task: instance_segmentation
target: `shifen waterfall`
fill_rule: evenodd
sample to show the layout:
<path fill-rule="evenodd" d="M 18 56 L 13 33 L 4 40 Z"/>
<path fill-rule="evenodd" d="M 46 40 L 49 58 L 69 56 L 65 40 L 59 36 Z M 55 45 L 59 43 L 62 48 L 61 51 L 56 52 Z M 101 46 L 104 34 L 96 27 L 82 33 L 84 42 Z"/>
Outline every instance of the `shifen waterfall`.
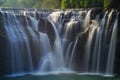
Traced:
<path fill-rule="evenodd" d="M 119 11 L 113 9 L 109 10 L 97 9 L 89 9 L 67 10 L 50 10 L 18 9 L 11 9 L 1 8 L 0 11 L 0 74 L 2 75 L 13 74 L 36 73 L 42 73 L 55 72 L 53 71 L 60 72 L 67 72 L 72 71 L 77 73 L 81 73 L 104 75 L 109 75 L 120 74 L 120 68 L 119 70 L 120 65 L 119 48 L 120 39 L 118 34 L 119 32 Z"/>

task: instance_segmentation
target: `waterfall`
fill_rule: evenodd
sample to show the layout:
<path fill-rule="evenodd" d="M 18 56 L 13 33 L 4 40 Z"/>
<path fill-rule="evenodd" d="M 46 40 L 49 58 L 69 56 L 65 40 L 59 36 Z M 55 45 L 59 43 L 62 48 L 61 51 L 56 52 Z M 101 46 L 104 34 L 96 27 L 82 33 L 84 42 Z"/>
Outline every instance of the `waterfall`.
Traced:
<path fill-rule="evenodd" d="M 88 40 L 86 44 L 86 48 L 85 55 L 84 60 L 85 58 L 84 62 L 85 60 L 84 64 L 85 62 L 85 67 L 86 71 L 89 71 L 89 64 L 91 53 L 92 41 L 94 38 L 94 36 L 96 28 L 94 25 L 93 28 L 91 32 L 89 34 Z"/>
<path fill-rule="evenodd" d="M 105 23 L 106 18 L 106 14 L 104 14 L 104 16 L 101 22 L 100 23 L 99 27 L 97 28 L 97 32 L 95 44 L 94 54 L 92 55 L 94 55 L 93 59 L 93 63 L 92 68 L 93 66 L 93 71 L 97 71 L 99 73 L 100 57 L 101 49 L 102 37 Z M 96 66 L 95 67 L 95 65 L 96 65 Z M 95 70 L 96 69 L 98 70 Z"/>
<path fill-rule="evenodd" d="M 12 73 L 23 72 L 25 67 L 25 65 L 24 61 L 26 57 L 27 58 L 26 61 L 27 64 L 26 65 L 30 67 L 27 68 L 31 71 L 33 70 L 33 66 L 31 56 L 30 46 L 28 38 L 26 32 L 24 30 L 23 25 L 20 24 L 19 19 L 16 18 L 18 17 L 13 14 L 12 16 L 10 13 L 5 13 L 3 14 L 4 22 L 5 27 L 4 25 L 4 27 L 7 35 L 8 43 L 8 54 L 11 54 L 11 65 L 10 63 L 11 67 Z M 27 24 L 26 26 L 28 26 Z"/>
<path fill-rule="evenodd" d="M 77 41 L 76 39 L 74 46 L 73 45 L 73 50 L 72 50 L 69 62 L 69 67 L 72 68 L 72 64 L 74 63 L 72 63 L 74 58 L 74 54 L 76 47 L 78 39 Z"/>
<path fill-rule="evenodd" d="M 2 9 L 1 7 L 0 14 L 0 52 L 0 56 L 4 56 L 0 61 L 0 72 L 5 74 L 11 74 L 36 73 L 34 72 L 46 73 L 55 71 L 59 72 L 70 71 L 74 71 L 78 73 L 86 73 L 91 74 L 91 73 L 103 75 L 114 75 L 115 73 L 115 68 L 116 54 L 118 54 L 116 51 L 116 47 L 118 42 L 117 38 L 118 40 L 117 34 L 118 36 L 119 11 L 114 10 L 110 10 L 106 11 L 100 9 L 78 10 L 59 10 L 61 11 L 53 10 L 54 11 L 46 10 L 28 10 L 30 9 L 24 10 L 16 10 Z M 6 65 L 1 65 L 4 64 Z M 1 69 L 3 68 L 4 70 Z"/>
<path fill-rule="evenodd" d="M 54 57 L 55 59 L 54 54 L 52 54 L 51 48 L 48 36 L 44 33 L 40 33 L 40 44 L 42 49 L 41 53 L 42 51 L 42 57 L 40 61 L 39 67 L 39 71 L 42 72 L 52 71 L 52 70 L 56 69 L 55 62 L 55 61 Z"/>
<path fill-rule="evenodd" d="M 91 11 L 93 10 L 89 10 L 86 15 L 83 25 L 83 27 L 85 30 L 87 26 L 89 26 L 90 19 Z"/>
<path fill-rule="evenodd" d="M 117 32 L 118 26 L 117 28 L 118 20 L 118 15 L 120 14 L 117 14 L 115 21 L 113 25 L 113 28 L 111 37 L 110 46 L 108 54 L 108 58 L 107 62 L 106 73 L 109 74 L 109 73 L 113 74 L 114 70 L 113 72 L 114 66 L 113 67 L 114 64 L 115 58 L 114 60 L 115 56 L 114 52 L 115 54 L 116 44 Z"/>
<path fill-rule="evenodd" d="M 58 26 L 54 26 L 56 25 L 52 22 L 51 17 L 52 16 L 48 16 L 48 20 L 50 21 L 53 26 L 53 28 L 55 32 L 55 38 L 56 36 L 54 44 L 53 48 L 54 46 L 54 51 L 56 60 L 56 64 L 58 68 L 60 67 L 64 67 L 62 68 L 66 67 L 63 65 L 65 65 L 64 61 L 63 54 L 62 46 L 60 37 L 56 27 Z M 55 17 L 54 16 L 54 18 L 55 18 Z"/>

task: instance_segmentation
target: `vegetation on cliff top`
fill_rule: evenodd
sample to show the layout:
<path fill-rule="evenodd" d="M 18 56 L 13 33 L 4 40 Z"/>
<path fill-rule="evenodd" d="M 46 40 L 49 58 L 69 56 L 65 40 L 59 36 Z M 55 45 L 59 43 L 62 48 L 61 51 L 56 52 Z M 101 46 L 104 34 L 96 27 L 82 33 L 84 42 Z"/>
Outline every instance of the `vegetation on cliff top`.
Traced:
<path fill-rule="evenodd" d="M 96 7 L 100 7 L 104 8 L 112 6 L 113 7 L 118 6 L 116 7 L 120 7 L 120 1 L 118 0 L 0 0 L 0 6 L 4 7 L 19 8 L 36 8 L 51 9 L 57 9 L 55 8 L 61 9 L 61 8 L 63 9 L 70 8 L 68 9 L 73 8 L 87 8 Z"/>

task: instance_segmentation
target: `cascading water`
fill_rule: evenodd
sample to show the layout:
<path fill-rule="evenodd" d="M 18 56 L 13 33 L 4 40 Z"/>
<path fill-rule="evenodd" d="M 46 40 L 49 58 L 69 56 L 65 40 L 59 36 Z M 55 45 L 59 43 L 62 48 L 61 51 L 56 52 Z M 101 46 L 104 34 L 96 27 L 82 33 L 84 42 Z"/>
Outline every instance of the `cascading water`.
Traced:
<path fill-rule="evenodd" d="M 0 13 L 0 42 L 3 46 L 3 47 L 0 45 L 1 56 L 5 56 L 3 60 L 5 65 L 1 65 L 2 63 L 0 64 L 1 68 L 0 67 L 0 72 L 3 72 L 2 71 L 6 74 L 26 73 L 30 72 L 31 73 L 36 72 L 45 73 L 55 71 L 61 72 L 64 71 L 74 71 L 82 73 L 88 73 L 103 74 L 110 75 L 114 74 L 115 58 L 116 44 L 117 38 L 118 20 L 119 12 L 115 11 L 116 10 L 108 11 L 98 10 L 98 12 L 93 10 L 88 10 L 60 11 L 37 11 L 37 10 L 28 12 L 30 11 L 29 10 L 25 11 L 23 10 L 13 11 L 3 10 L 3 12 L 1 8 Z M 2 69 L 1 71 L 1 69 L 3 66 L 6 71 L 5 73 Z M 2 48 L 5 47 L 6 49 Z"/>
<path fill-rule="evenodd" d="M 33 65 L 32 63 L 31 54 L 29 40 L 28 40 L 26 32 L 25 32 L 23 27 L 20 22 L 20 20 L 16 18 L 17 16 L 16 17 L 13 13 L 13 15 L 9 13 L 4 13 L 3 15 L 4 23 L 5 33 L 6 31 L 8 42 L 8 54 L 12 55 L 11 56 L 11 65 L 10 63 L 11 67 L 11 72 L 14 73 L 20 72 L 24 72 L 25 66 L 25 65 L 29 66 L 28 69 L 30 71 L 34 70 L 33 69 Z M 28 28 L 30 28 L 27 24 L 26 27 L 28 26 Z M 26 62 L 26 63 L 23 62 L 27 61 Z M 34 34 L 33 36 L 35 37 Z"/>
<path fill-rule="evenodd" d="M 42 72 L 46 72 L 54 70 L 56 68 L 55 64 L 55 60 L 54 57 L 55 59 L 54 54 L 52 54 L 51 48 L 48 36 L 44 33 L 40 33 L 40 44 L 42 49 L 41 53 L 42 51 L 42 57 L 40 61 L 39 68 L 40 68 L 39 71 Z"/>
<path fill-rule="evenodd" d="M 63 49 L 62 49 L 61 39 L 60 39 L 59 31 L 57 30 L 57 27 L 61 27 L 56 25 L 55 23 L 52 22 L 52 20 L 55 20 L 56 19 L 56 20 L 59 20 L 59 17 L 57 17 L 58 15 L 55 16 L 53 17 L 50 15 L 50 16 L 48 16 L 48 19 L 52 25 L 55 33 L 55 41 L 53 46 L 53 51 L 55 55 L 55 62 L 56 62 L 56 70 L 61 70 L 62 69 L 65 70 L 65 63 L 64 63 L 64 58 L 63 58 Z M 60 13 L 58 13 L 60 15 Z M 58 18 L 56 19 L 56 17 Z M 56 22 L 58 24 L 57 21 Z M 55 19 L 54 19 L 55 18 Z M 61 25 L 61 24 L 60 24 Z"/>
<path fill-rule="evenodd" d="M 95 48 L 93 52 L 92 66 L 92 72 L 97 71 L 99 74 L 99 70 L 100 58 L 100 53 L 101 49 L 100 51 L 101 47 L 101 42 L 103 31 L 104 26 L 105 22 L 105 19 L 106 13 L 100 23 L 100 25 L 95 25 L 99 27 L 97 27 L 97 32 L 96 36 L 95 45 L 94 44 Z M 96 69 L 96 70 L 95 71 L 95 69 Z"/>
<path fill-rule="evenodd" d="M 106 72 L 107 74 L 112 73 L 113 74 L 114 65 L 114 61 L 115 59 L 114 60 L 115 56 L 114 52 L 115 54 L 116 42 L 117 36 L 117 32 L 118 26 L 117 28 L 118 20 L 118 15 L 120 14 L 117 14 L 115 21 L 113 25 L 113 28 L 110 42 L 110 46 L 108 54 L 108 58 L 107 63 Z M 110 65 L 111 65 L 111 66 L 110 67 Z"/>

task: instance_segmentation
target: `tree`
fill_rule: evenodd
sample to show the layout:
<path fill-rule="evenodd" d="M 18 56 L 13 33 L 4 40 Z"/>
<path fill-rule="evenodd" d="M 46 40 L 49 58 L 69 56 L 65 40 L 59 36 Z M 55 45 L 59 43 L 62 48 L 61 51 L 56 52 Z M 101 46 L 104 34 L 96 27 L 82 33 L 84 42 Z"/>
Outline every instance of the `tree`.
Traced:
<path fill-rule="evenodd" d="M 104 0 L 104 6 L 105 8 L 109 6 L 110 6 L 111 0 Z"/>
<path fill-rule="evenodd" d="M 0 6 L 6 7 L 17 8 L 43 8 L 48 9 L 52 8 L 50 9 L 63 8 L 61 9 L 70 8 L 84 8 L 99 7 L 106 7 L 104 8 L 109 7 L 119 7 L 120 9 L 120 1 L 118 0 L 0 0 Z"/>
<path fill-rule="evenodd" d="M 6 7 L 13 7 L 13 6 L 17 8 L 18 6 L 18 2 L 17 4 L 16 0 L 6 0 L 6 2 L 1 6 Z"/>
<path fill-rule="evenodd" d="M 0 0 L 0 6 L 2 6 L 6 1 L 7 0 Z"/>
<path fill-rule="evenodd" d="M 90 7 L 88 8 L 93 7 L 103 7 L 104 2 L 103 1 L 105 0 L 62 0 L 62 8 L 86 8 Z"/>
<path fill-rule="evenodd" d="M 41 6 L 42 5 L 40 5 L 43 0 L 7 0 L 3 2 L 5 3 L 1 5 L 4 7 L 8 7 L 15 8 L 35 8 L 33 7 L 37 8 Z"/>
<path fill-rule="evenodd" d="M 61 8 L 61 4 L 62 0 L 57 0 L 57 8 Z"/>
<path fill-rule="evenodd" d="M 88 1 L 89 0 L 62 0 L 62 8 L 82 8 L 80 7 L 84 8 L 87 7 Z"/>
<path fill-rule="evenodd" d="M 70 5 L 70 0 L 62 0 L 62 4 L 61 5 L 62 9 L 69 8 L 70 8 L 71 4 Z"/>
<path fill-rule="evenodd" d="M 42 2 L 42 6 L 40 7 L 47 9 L 52 9 L 57 8 L 57 0 L 45 0 Z"/>
<path fill-rule="evenodd" d="M 36 4 L 32 7 L 35 8 L 41 8 L 42 4 L 42 1 L 44 0 L 38 0 L 34 3 Z"/>

